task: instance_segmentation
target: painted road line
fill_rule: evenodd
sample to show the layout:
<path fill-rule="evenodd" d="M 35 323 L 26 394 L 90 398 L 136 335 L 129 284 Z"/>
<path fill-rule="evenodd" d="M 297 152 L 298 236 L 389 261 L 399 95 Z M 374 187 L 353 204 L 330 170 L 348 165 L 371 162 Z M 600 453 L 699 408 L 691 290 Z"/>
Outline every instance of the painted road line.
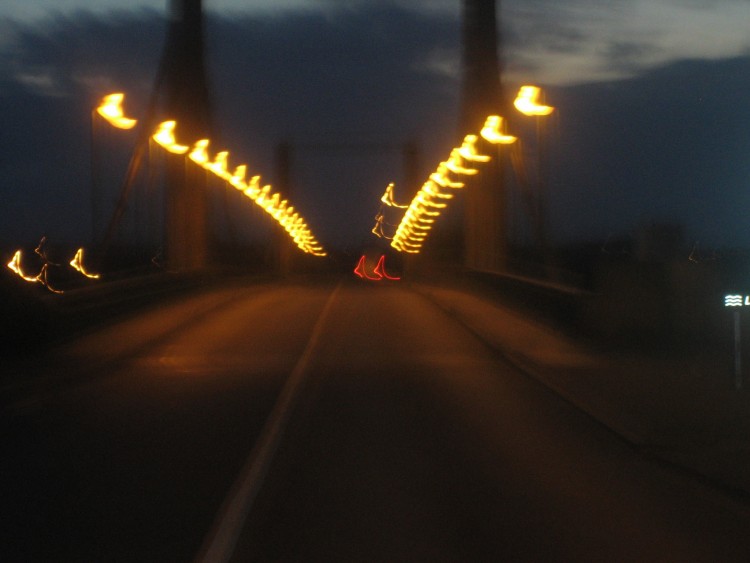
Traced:
<path fill-rule="evenodd" d="M 292 411 L 299 397 L 307 371 L 333 304 L 342 284 L 340 282 L 329 297 L 313 329 L 310 339 L 285 384 L 275 405 L 262 430 L 258 441 L 248 457 L 238 478 L 235 482 L 217 515 L 216 519 L 196 559 L 196 563 L 217 563 L 228 562 L 232 556 L 246 519 L 261 488 L 268 470 L 280 443 Z"/>

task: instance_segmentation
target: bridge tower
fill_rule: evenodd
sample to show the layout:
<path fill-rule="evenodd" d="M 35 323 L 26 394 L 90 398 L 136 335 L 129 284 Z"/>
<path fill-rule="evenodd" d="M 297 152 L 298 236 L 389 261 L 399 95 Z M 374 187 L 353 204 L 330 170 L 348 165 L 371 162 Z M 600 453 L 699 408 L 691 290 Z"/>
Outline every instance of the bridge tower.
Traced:
<path fill-rule="evenodd" d="M 494 114 L 507 115 L 507 104 L 502 88 L 501 75 L 500 36 L 498 30 L 498 17 L 500 0 L 462 0 L 462 81 L 460 123 L 460 134 L 476 133 L 480 130 L 487 115 Z M 502 271 L 507 263 L 506 189 L 503 174 L 503 167 L 499 157 L 494 158 L 471 183 L 464 192 L 464 265 L 472 269 L 487 271 Z"/>
<path fill-rule="evenodd" d="M 175 119 L 178 124 L 179 137 L 189 144 L 198 139 L 210 137 L 210 112 L 209 93 L 204 56 L 204 30 L 202 0 L 170 0 L 169 11 L 169 27 L 154 94 L 161 97 L 165 119 Z M 208 198 L 205 171 L 196 166 L 187 166 L 184 156 L 168 155 L 164 205 L 165 213 L 164 242 L 167 265 L 173 271 L 194 271 L 205 267 L 208 260 Z"/>
<path fill-rule="evenodd" d="M 204 57 L 202 0 L 169 0 L 169 25 L 165 45 L 140 135 L 121 186 L 119 199 L 103 239 L 102 247 L 105 254 L 120 227 L 135 180 L 141 168 L 149 143 L 149 138 L 159 121 L 175 119 L 179 125 L 179 137 L 187 142 L 209 137 L 210 112 L 208 87 Z M 208 259 L 208 198 L 206 188 L 206 175 L 202 169 L 187 165 L 183 155 L 167 155 L 164 207 L 163 245 L 167 268 L 174 271 L 193 271 L 205 267 Z"/>

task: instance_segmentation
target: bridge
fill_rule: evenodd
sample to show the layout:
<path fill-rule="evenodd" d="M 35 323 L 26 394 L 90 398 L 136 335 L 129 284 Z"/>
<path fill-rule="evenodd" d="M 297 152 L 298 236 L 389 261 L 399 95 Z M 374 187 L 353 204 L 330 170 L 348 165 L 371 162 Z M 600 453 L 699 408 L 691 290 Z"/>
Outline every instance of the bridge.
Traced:
<path fill-rule="evenodd" d="M 540 125 L 553 109 L 535 87 L 521 90 L 512 105 L 500 86 L 494 1 L 464 1 L 466 74 L 462 120 L 455 148 L 418 179 L 415 148 L 410 144 L 280 145 L 275 181 L 211 138 L 202 63 L 200 39 L 201 2 L 177 1 L 152 107 L 146 117 L 130 115 L 127 92 L 110 93 L 94 111 L 109 127 L 133 127 L 136 147 L 120 188 L 120 201 L 96 245 L 58 259 L 43 239 L 35 250 L 15 253 L 4 277 L 1 395 L 3 510 L 1 559 L 11 561 L 609 561 L 746 561 L 750 550 L 750 493 L 747 400 L 738 364 L 741 297 L 730 296 L 736 316 L 728 315 L 717 292 L 712 307 L 693 302 L 677 307 L 703 281 L 670 269 L 670 276 L 691 284 L 645 286 L 642 278 L 664 279 L 665 270 L 640 263 L 638 272 L 598 248 L 610 286 L 598 285 L 549 259 L 543 201 L 544 166 L 532 174 L 506 118 L 514 111 L 529 111 Z M 353 256 L 330 250 L 296 204 L 292 155 L 301 150 L 402 150 L 408 186 L 389 184 L 372 206 L 367 243 Z M 118 233 L 144 159 L 155 151 L 163 168 L 166 219 L 159 243 L 164 251 L 140 264 L 119 259 Z M 212 254 L 205 194 L 216 186 L 230 191 L 271 228 L 257 262 L 240 266 Z M 521 191 L 533 244 L 518 249 L 499 218 L 507 215 L 511 184 Z M 519 262 L 522 250 L 536 259 Z"/>

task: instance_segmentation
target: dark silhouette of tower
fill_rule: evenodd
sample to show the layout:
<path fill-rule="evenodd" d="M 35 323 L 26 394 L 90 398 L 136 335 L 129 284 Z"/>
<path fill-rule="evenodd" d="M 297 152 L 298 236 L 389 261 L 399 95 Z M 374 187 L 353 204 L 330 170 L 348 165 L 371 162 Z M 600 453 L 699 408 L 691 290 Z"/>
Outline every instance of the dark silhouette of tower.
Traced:
<path fill-rule="evenodd" d="M 478 133 L 489 114 L 507 115 L 506 101 L 502 90 L 501 75 L 500 39 L 498 29 L 499 0 L 462 0 L 462 61 L 463 67 L 460 121 L 460 134 Z M 469 268 L 490 271 L 504 270 L 507 255 L 506 224 L 506 198 L 502 164 L 499 152 L 470 183 L 464 191 L 464 264 Z M 494 147 L 487 148 L 494 151 Z"/>
<path fill-rule="evenodd" d="M 210 137 L 210 112 L 209 93 L 204 56 L 204 34 L 202 0 L 170 0 L 169 13 L 169 27 L 163 55 L 155 87 L 155 95 L 160 98 L 160 113 L 166 119 L 177 120 L 179 138 L 189 145 L 198 139 Z M 182 271 L 196 270 L 205 266 L 208 259 L 208 198 L 205 171 L 198 167 L 186 165 L 186 157 L 179 155 L 168 155 L 165 200 L 165 251 L 167 263 L 170 269 Z"/>
<path fill-rule="evenodd" d="M 122 185 L 118 203 L 105 234 L 102 247 L 105 253 L 120 226 L 136 178 L 144 160 L 150 137 L 159 122 L 166 120 L 177 120 L 180 140 L 190 144 L 199 139 L 209 137 L 210 108 L 204 56 L 202 0 L 169 0 L 169 26 L 164 50 L 139 138 Z M 184 155 L 167 155 L 166 186 L 164 197 L 164 230 L 163 241 L 168 269 L 179 271 L 197 270 L 206 266 L 208 255 L 208 199 L 206 191 L 206 174 L 201 168 L 188 165 Z"/>

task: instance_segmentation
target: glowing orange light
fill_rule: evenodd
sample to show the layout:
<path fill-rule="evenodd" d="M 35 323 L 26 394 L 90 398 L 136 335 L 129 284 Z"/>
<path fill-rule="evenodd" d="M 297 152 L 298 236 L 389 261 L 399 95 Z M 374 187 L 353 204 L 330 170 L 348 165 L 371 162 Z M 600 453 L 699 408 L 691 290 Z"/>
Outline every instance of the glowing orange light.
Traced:
<path fill-rule="evenodd" d="M 513 144 L 518 139 L 514 136 L 508 135 L 502 132 L 504 119 L 500 116 L 496 115 L 492 115 L 487 117 L 480 134 L 484 139 L 493 144 Z"/>
<path fill-rule="evenodd" d="M 429 176 L 429 180 L 444 188 L 448 188 L 459 189 L 465 186 L 464 182 L 452 180 L 450 176 L 451 172 L 447 161 L 444 161 L 439 163 L 439 164 L 435 171 Z"/>
<path fill-rule="evenodd" d="M 48 277 L 48 269 L 49 263 L 45 262 L 42 266 L 38 276 L 29 276 L 24 273 L 21 267 L 21 251 L 17 250 L 7 266 L 24 280 L 31 283 L 40 283 L 53 293 L 62 294 L 63 291 L 55 289 L 49 284 Z M 37 253 L 44 258 L 44 254 L 39 251 L 43 243 L 40 243 L 40 245 L 36 250 Z"/>
<path fill-rule="evenodd" d="M 429 193 L 427 190 L 423 189 L 418 194 L 415 199 L 417 203 L 428 207 L 432 207 L 438 209 L 443 209 L 447 207 L 447 203 L 439 203 L 432 200 L 433 194 Z"/>
<path fill-rule="evenodd" d="M 459 155 L 466 160 L 478 162 L 488 162 L 491 158 L 490 156 L 486 155 L 477 154 L 476 144 L 479 138 L 477 135 L 467 135 L 464 139 L 462 146 L 458 150 Z"/>
<path fill-rule="evenodd" d="M 243 191 L 246 196 L 253 200 L 257 199 L 261 192 L 260 181 L 260 176 L 255 174 L 250 180 Z"/>
<path fill-rule="evenodd" d="M 304 221 L 289 204 L 287 200 L 281 200 L 280 194 L 271 194 L 271 185 L 261 187 L 260 176 L 256 175 L 246 182 L 247 165 L 236 166 L 234 173 L 228 172 L 229 151 L 221 151 L 212 158 L 208 155 L 209 139 L 196 140 L 192 148 L 177 143 L 174 132 L 177 124 L 171 119 L 160 124 L 152 135 L 153 139 L 167 151 L 178 154 L 187 154 L 190 160 L 228 183 L 261 207 L 282 226 L 296 244 L 302 251 L 318 256 L 326 256 L 325 251 L 312 234 Z M 114 93 L 104 97 L 96 112 L 116 127 L 131 128 L 136 124 L 136 120 L 124 117 L 122 107 L 124 93 Z M 46 276 L 46 261 L 41 274 L 34 281 L 42 275 Z M 20 263 L 17 258 L 15 266 L 20 271 Z M 83 268 L 79 258 L 77 264 L 82 272 Z M 76 267 L 76 259 L 70 264 Z"/>
<path fill-rule="evenodd" d="M 288 205 L 288 201 L 284 199 L 281 203 L 278 210 L 276 210 L 273 214 L 274 219 L 283 227 L 286 229 L 286 219 L 289 215 L 289 210 L 291 206 Z"/>
<path fill-rule="evenodd" d="M 94 274 L 87 272 L 83 265 L 83 248 L 79 248 L 76 253 L 70 264 L 74 269 L 78 271 L 87 278 L 96 279 L 100 278 L 100 274 Z"/>
<path fill-rule="evenodd" d="M 381 202 L 382 202 L 386 205 L 393 207 L 400 208 L 407 208 L 409 205 L 400 205 L 395 202 L 393 196 L 393 190 L 395 186 L 393 182 L 388 184 L 385 192 L 381 198 Z"/>
<path fill-rule="evenodd" d="M 173 120 L 169 120 L 158 125 L 156 132 L 151 136 L 155 141 L 169 152 L 175 154 L 184 154 L 189 150 L 188 146 L 178 144 L 175 139 L 174 132 L 177 123 Z"/>
<path fill-rule="evenodd" d="M 383 217 L 380 214 L 375 217 L 376 222 L 371 231 L 374 234 L 380 238 L 384 238 L 384 234 L 382 228 Z"/>
<path fill-rule="evenodd" d="M 204 167 L 205 168 L 213 173 L 218 177 L 224 180 L 230 180 L 231 176 L 228 172 L 228 161 L 229 151 L 220 151 L 215 156 L 213 161 L 205 164 Z"/>
<path fill-rule="evenodd" d="M 468 135 L 463 138 L 462 146 L 453 148 L 448 159 L 440 163 L 412 200 L 396 230 L 391 242 L 392 247 L 402 252 L 415 254 L 419 252 L 437 218 L 448 205 L 448 201 L 454 197 L 453 190 L 464 188 L 465 183 L 451 176 L 470 176 L 478 174 L 478 169 L 467 166 L 467 162 L 485 163 L 492 157 L 477 153 L 476 144 L 480 136 Z M 515 138 L 501 132 L 502 118 L 498 116 L 488 116 L 480 135 L 493 144 L 515 142 Z M 379 236 L 382 236 L 382 222 L 379 216 L 375 218 L 377 222 L 372 232 Z M 382 201 L 387 202 L 388 190 Z"/>
<path fill-rule="evenodd" d="M 10 262 L 6 265 L 10 269 L 23 279 L 28 282 L 40 282 L 39 276 L 27 276 L 23 271 L 21 267 L 21 250 L 17 250 Z"/>
<path fill-rule="evenodd" d="M 113 126 L 122 129 L 131 129 L 136 125 L 137 120 L 125 117 L 122 107 L 122 102 L 124 98 L 124 93 L 113 93 L 104 97 L 96 109 L 97 113 L 101 116 Z"/>
<path fill-rule="evenodd" d="M 38 279 L 40 283 L 45 286 L 45 288 L 54 293 L 59 294 L 65 293 L 63 291 L 53 288 L 50 284 L 48 278 L 48 272 L 49 264 L 43 264 L 39 275 L 38 274 Z"/>
<path fill-rule="evenodd" d="M 237 189 L 244 192 L 247 188 L 247 184 L 245 183 L 245 179 L 247 170 L 247 166 L 243 164 L 237 167 L 229 180 L 230 184 Z"/>
<path fill-rule="evenodd" d="M 279 207 L 280 203 L 280 193 L 274 193 L 271 197 L 264 200 L 262 204 L 262 208 L 268 212 L 269 214 Z"/>
<path fill-rule="evenodd" d="M 191 151 L 188 156 L 191 160 L 195 162 L 199 165 L 203 167 L 209 162 L 209 159 L 207 151 L 207 148 L 211 142 L 207 139 L 202 139 L 197 141 L 196 141 Z"/>
<path fill-rule="evenodd" d="M 444 193 L 440 191 L 439 185 L 429 180 L 423 185 L 422 190 L 426 193 L 433 197 L 436 197 L 440 199 L 452 199 L 454 194 L 448 193 Z"/>
<path fill-rule="evenodd" d="M 448 161 L 446 161 L 446 167 L 453 173 L 467 175 L 474 175 L 478 173 L 478 169 L 466 168 L 463 162 L 463 158 L 460 153 L 460 149 L 454 148 L 451 152 Z"/>
<path fill-rule="evenodd" d="M 288 232 L 291 228 L 298 215 L 294 210 L 294 206 L 288 206 L 282 214 L 278 220 L 282 227 Z"/>
<path fill-rule="evenodd" d="M 267 200 L 270 192 L 272 188 L 271 185 L 265 185 L 260 190 L 256 198 L 255 199 L 256 203 L 262 207 Z"/>
<path fill-rule="evenodd" d="M 382 213 L 378 213 L 375 218 L 376 222 L 371 232 L 380 238 L 384 238 L 388 240 L 392 240 L 393 238 L 386 235 L 384 231 L 384 227 L 385 219 Z"/>
<path fill-rule="evenodd" d="M 208 153 L 209 139 L 197 140 L 188 156 L 192 161 L 231 185 L 257 204 L 282 226 L 300 250 L 315 256 L 326 256 L 326 252 L 314 237 L 305 223 L 293 209 L 278 193 L 271 193 L 272 189 L 271 185 L 266 185 L 261 188 L 260 176 L 256 175 L 246 182 L 247 165 L 239 165 L 233 173 L 228 172 L 229 151 L 220 151 L 211 159 Z"/>
<path fill-rule="evenodd" d="M 515 107 L 522 113 L 529 116 L 545 116 L 550 114 L 554 111 L 553 107 L 545 105 L 539 103 L 539 99 L 541 95 L 541 89 L 535 86 L 530 86 L 526 85 L 521 87 L 517 96 L 514 102 Z"/>

